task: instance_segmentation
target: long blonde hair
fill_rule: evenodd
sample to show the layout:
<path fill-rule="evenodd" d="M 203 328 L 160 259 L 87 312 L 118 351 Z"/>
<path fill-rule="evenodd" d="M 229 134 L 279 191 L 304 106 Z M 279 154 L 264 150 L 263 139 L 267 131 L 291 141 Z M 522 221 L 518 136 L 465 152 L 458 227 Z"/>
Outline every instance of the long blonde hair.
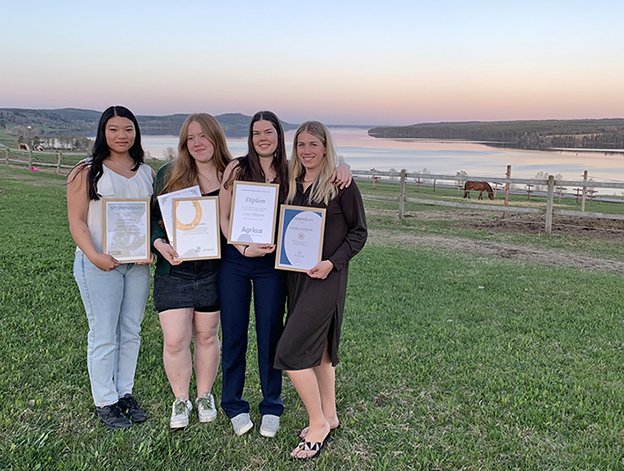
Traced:
<path fill-rule="evenodd" d="M 338 188 L 336 184 L 330 182 L 331 177 L 337 165 L 338 159 L 330 132 L 326 126 L 317 121 L 308 121 L 300 125 L 296 132 L 293 143 L 292 155 L 289 164 L 289 190 L 287 198 L 287 203 L 292 203 L 296 193 L 297 187 L 296 180 L 302 177 L 305 173 L 305 168 L 301 163 L 297 155 L 298 139 L 300 134 L 304 131 L 318 138 L 324 146 L 326 153 L 321 163 L 317 176 L 312 184 L 310 202 L 318 204 L 323 204 L 327 205 L 338 193 Z"/>
<path fill-rule="evenodd" d="M 217 177 L 221 182 L 222 174 L 228 164 L 232 159 L 226 143 L 226 139 L 223 131 L 217 120 L 212 116 L 206 113 L 191 114 L 183 123 L 180 133 L 177 159 L 173 164 L 169 178 L 161 193 L 162 194 L 175 191 L 199 184 L 199 179 L 197 167 L 194 158 L 190 155 L 187 142 L 189 125 L 193 122 L 197 122 L 200 126 L 204 134 L 214 146 L 214 150 L 213 161 L 217 170 Z"/>

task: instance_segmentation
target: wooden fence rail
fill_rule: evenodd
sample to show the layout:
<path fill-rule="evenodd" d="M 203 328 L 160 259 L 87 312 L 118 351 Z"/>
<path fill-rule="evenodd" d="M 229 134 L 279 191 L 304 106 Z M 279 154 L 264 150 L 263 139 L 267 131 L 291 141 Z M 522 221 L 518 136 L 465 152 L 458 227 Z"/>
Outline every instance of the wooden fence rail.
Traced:
<path fill-rule="evenodd" d="M 556 181 L 552 175 L 545 179 L 533 179 L 511 178 L 494 179 L 490 177 L 484 177 L 468 175 L 451 175 L 423 174 L 416 172 L 409 173 L 404 169 L 400 172 L 377 171 L 373 169 L 369 171 L 354 170 L 353 174 L 358 176 L 387 177 L 400 177 L 400 197 L 386 197 L 374 195 L 362 195 L 366 199 L 395 201 L 399 201 L 399 218 L 404 218 L 404 202 L 410 202 L 422 204 L 501 212 L 505 214 L 508 212 L 545 214 L 545 232 L 551 235 L 553 214 L 570 216 L 624 220 L 624 215 L 619 215 L 584 211 L 587 188 L 601 188 L 624 189 L 624 183 L 618 183 L 587 181 L 587 172 L 584 173 L 584 180 L 579 181 L 563 180 Z M 407 177 L 454 182 L 458 185 L 462 182 L 469 181 L 490 182 L 494 181 L 507 186 L 504 206 L 432 200 L 417 198 L 406 198 L 405 193 L 406 181 Z M 509 206 L 508 195 L 510 184 L 538 185 L 547 186 L 547 201 L 545 209 Z M 555 184 L 559 187 L 568 186 L 578 186 L 583 188 L 581 212 L 575 211 L 554 209 Z M 510 175 L 510 167 L 508 167 L 508 175 Z"/>
<path fill-rule="evenodd" d="M 56 167 L 56 173 L 59 174 L 61 169 L 72 169 L 75 165 L 66 165 L 62 164 L 64 155 L 64 151 L 56 150 L 54 153 L 54 162 L 34 161 L 34 158 L 38 155 L 51 155 L 51 152 L 36 152 L 32 150 L 25 151 L 19 150 L 11 150 L 7 147 L 3 148 L 4 152 L 3 160 L 6 166 L 10 163 L 21 165 L 27 165 L 28 167 L 32 167 L 33 163 L 42 167 Z M 25 157 L 27 159 L 19 158 L 12 158 L 9 153 L 17 154 L 21 157 Z"/>
<path fill-rule="evenodd" d="M 359 176 L 372 176 L 374 181 L 380 177 L 400 178 L 400 197 L 386 197 L 374 195 L 363 195 L 366 199 L 378 200 L 399 201 L 399 219 L 404 217 L 404 202 L 432 205 L 501 212 L 505 215 L 509 212 L 541 214 L 545 214 L 545 232 L 551 235 L 553 214 L 570 216 L 624 220 L 624 215 L 618 215 L 593 212 L 585 212 L 585 201 L 588 188 L 601 188 L 624 189 L 624 183 L 618 183 L 591 181 L 587 181 L 587 171 L 584 171 L 584 180 L 555 180 L 552 175 L 547 179 L 537 179 L 511 178 L 511 166 L 507 166 L 507 178 L 499 178 L 485 177 L 462 174 L 451 175 L 408 172 L 404 168 L 399 172 L 368 170 L 354 170 L 353 174 Z M 493 182 L 506 185 L 504 206 L 432 200 L 417 198 L 406 198 L 405 194 L 407 178 L 413 178 L 427 180 L 452 182 L 458 186 L 464 181 Z M 529 208 L 510 206 L 508 201 L 509 189 L 511 184 L 547 186 L 547 203 L 545 209 Z M 555 185 L 560 188 L 567 186 L 572 187 L 576 186 L 582 188 L 581 203 L 581 212 L 554 209 Z M 4 159 L 6 166 L 10 163 L 25 164 L 32 167 L 33 159 L 33 150 L 19 152 L 27 155 L 27 160 L 10 158 L 9 147 L 4 147 Z M 60 168 L 71 169 L 74 165 L 62 165 L 63 151 L 56 151 L 55 162 L 36 162 L 40 166 L 56 167 L 56 173 L 60 173 Z"/>

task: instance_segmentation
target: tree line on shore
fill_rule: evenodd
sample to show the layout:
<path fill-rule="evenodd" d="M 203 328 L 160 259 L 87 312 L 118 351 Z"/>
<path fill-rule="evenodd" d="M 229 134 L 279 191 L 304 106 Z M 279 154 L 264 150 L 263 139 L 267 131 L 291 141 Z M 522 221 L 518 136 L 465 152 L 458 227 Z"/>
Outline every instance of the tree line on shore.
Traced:
<path fill-rule="evenodd" d="M 557 148 L 600 149 L 624 149 L 624 119 L 599 119 L 597 120 L 549 120 L 527 121 L 427 123 L 406 126 L 376 127 L 369 130 L 369 135 L 373 137 L 397 139 L 412 138 L 480 141 L 489 145 L 534 150 Z"/>

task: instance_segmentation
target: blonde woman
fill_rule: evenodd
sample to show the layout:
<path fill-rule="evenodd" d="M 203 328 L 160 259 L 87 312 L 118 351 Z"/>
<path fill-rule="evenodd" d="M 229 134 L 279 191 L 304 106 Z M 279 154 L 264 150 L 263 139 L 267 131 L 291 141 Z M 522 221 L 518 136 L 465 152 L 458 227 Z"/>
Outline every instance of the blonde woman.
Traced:
<path fill-rule="evenodd" d="M 164 338 L 163 357 L 165 368 L 175 399 L 173 404 L 170 425 L 172 429 L 182 428 L 188 425 L 193 407 L 189 397 L 190 378 L 194 368 L 197 384 L 197 397 L 195 401 L 200 422 L 211 422 L 218 416 L 211 390 L 216 377 L 220 358 L 219 331 L 220 304 L 217 283 L 220 260 L 175 261 L 177 254 L 171 245 L 163 228 L 162 218 L 156 196 L 197 185 L 205 196 L 219 195 L 223 172 L 231 158 L 222 129 L 216 119 L 210 115 L 202 113 L 189 116 L 183 125 L 180 134 L 178 156 L 176 161 L 163 167 L 158 173 L 154 185 L 154 196 L 152 218 L 152 243 L 157 255 L 156 271 L 154 278 L 154 303 L 159 316 Z M 190 350 L 191 339 L 194 343 L 193 357 Z"/>
<path fill-rule="evenodd" d="M 326 221 L 321 261 L 306 273 L 289 272 L 287 276 L 288 313 L 283 333 L 277 346 L 274 366 L 287 372 L 306 408 L 309 418 L 308 426 L 301 432 L 301 442 L 291 453 L 292 457 L 300 459 L 316 458 L 329 438 L 331 430 L 339 426 L 335 396 L 335 367 L 338 362 L 338 350 L 346 293 L 349 260 L 363 248 L 367 237 L 367 230 L 364 209 L 360 193 L 355 182 L 342 190 L 330 180 L 338 159 L 329 132 L 322 123 L 310 121 L 301 125 L 295 134 L 292 156 L 289 163 L 289 192 L 286 200 L 288 204 L 327 208 Z"/>

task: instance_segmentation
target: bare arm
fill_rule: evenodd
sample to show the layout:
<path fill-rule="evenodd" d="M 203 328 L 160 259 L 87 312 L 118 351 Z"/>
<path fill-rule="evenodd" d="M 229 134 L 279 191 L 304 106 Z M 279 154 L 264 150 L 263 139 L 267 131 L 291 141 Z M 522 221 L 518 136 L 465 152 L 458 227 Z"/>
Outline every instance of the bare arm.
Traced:
<path fill-rule="evenodd" d="M 68 179 L 67 192 L 68 217 L 69 221 L 70 232 L 74 241 L 80 249 L 92 263 L 102 270 L 109 271 L 120 265 L 118 261 L 111 256 L 97 252 L 93 243 L 87 223 L 88 217 L 89 202 L 87 181 L 88 175 L 88 166 L 77 166 L 70 174 Z"/>
<path fill-rule="evenodd" d="M 219 194 L 219 204 L 220 226 L 224 237 L 229 238 L 229 233 L 230 217 L 233 188 L 233 180 L 226 189 L 225 185 L 232 177 L 233 173 L 235 173 L 238 166 L 238 161 L 235 160 L 230 162 L 224 171 L 222 179 L 222 185 Z"/>
<path fill-rule="evenodd" d="M 153 263 L 155 258 L 154 255 L 154 254 L 150 249 L 149 257 L 147 261 L 137 262 L 136 261 L 136 265 L 149 265 Z M 151 170 L 151 174 L 153 179 L 155 178 L 156 174 L 156 173 L 152 167 Z"/>

